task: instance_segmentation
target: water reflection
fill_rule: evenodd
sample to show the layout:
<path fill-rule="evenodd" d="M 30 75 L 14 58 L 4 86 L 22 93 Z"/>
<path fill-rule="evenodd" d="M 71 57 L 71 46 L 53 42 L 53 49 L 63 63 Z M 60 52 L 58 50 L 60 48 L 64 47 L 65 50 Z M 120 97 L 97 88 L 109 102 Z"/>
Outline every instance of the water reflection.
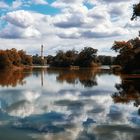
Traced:
<path fill-rule="evenodd" d="M 23 85 L 27 82 L 24 80 L 26 76 L 27 78 L 30 74 L 31 69 L 27 69 L 29 70 L 6 70 L 0 71 L 0 85 L 3 87 L 8 86 L 6 87 L 10 86 L 15 87 L 18 85 Z M 27 73 L 25 72 L 28 71 Z"/>
<path fill-rule="evenodd" d="M 79 70 L 64 70 L 40 69 L 36 69 L 29 73 L 28 77 L 25 79 L 26 81 L 21 87 L 15 86 L 15 88 L 7 87 L 0 87 L 0 139 L 9 140 L 19 140 L 19 135 L 21 139 L 32 140 L 97 140 L 136 140 L 140 138 L 140 118 L 137 113 L 137 108 L 134 108 L 132 104 L 118 104 L 113 102 L 111 94 L 121 92 L 123 88 L 119 91 L 114 87 L 115 83 L 120 83 L 120 77 L 107 72 L 108 71 L 91 70 L 87 69 Z M 136 92 L 139 87 L 138 85 L 134 88 Z M 117 99 L 113 96 L 114 101 Z M 6 135 L 9 133 L 10 137 Z"/>
<path fill-rule="evenodd" d="M 67 70 L 59 69 L 49 69 L 48 72 L 50 74 L 54 74 L 54 73 L 58 74 L 56 78 L 57 81 L 63 83 L 63 82 L 67 82 L 69 84 L 79 84 L 80 81 L 80 84 L 84 85 L 84 87 L 90 87 L 95 86 L 97 85 L 96 76 L 96 75 L 100 73 L 102 71 L 99 69 L 83 69 L 75 70 L 65 69 Z"/>
<path fill-rule="evenodd" d="M 97 85 L 97 81 L 96 76 L 102 74 L 108 73 L 109 71 L 97 69 L 86 69 L 74 70 L 66 69 L 68 70 L 60 69 L 48 69 L 34 68 L 33 72 L 32 69 L 18 70 L 10 70 L 0 71 L 0 84 L 2 87 L 7 86 L 7 87 L 10 86 L 15 87 L 18 85 L 22 85 L 26 84 L 26 82 L 25 78 L 30 76 L 31 74 L 36 77 L 39 78 L 41 85 L 44 86 L 45 75 L 47 74 L 49 75 L 53 74 L 52 75 L 56 74 L 57 75 L 56 78 L 57 82 L 62 83 L 66 82 L 66 83 L 75 85 L 80 83 L 81 84 L 85 86 L 83 87 L 92 87 Z"/>
<path fill-rule="evenodd" d="M 78 81 L 83 85 L 86 87 L 91 87 L 97 85 L 96 76 L 97 72 L 99 72 L 99 70 L 94 70 L 96 69 L 91 70 L 89 69 L 87 70 L 73 70 L 65 71 L 65 73 L 59 73 L 59 77 L 58 75 L 57 79 L 59 82 L 63 82 L 66 81 L 68 83 L 76 83 L 74 84 L 78 83 Z"/>
<path fill-rule="evenodd" d="M 138 78 L 123 78 L 122 76 L 122 82 L 120 84 L 116 84 L 116 89 L 119 90 L 112 95 L 114 96 L 112 96 L 115 103 L 128 103 L 133 101 L 135 106 L 138 107 L 140 104 L 140 79 Z"/>

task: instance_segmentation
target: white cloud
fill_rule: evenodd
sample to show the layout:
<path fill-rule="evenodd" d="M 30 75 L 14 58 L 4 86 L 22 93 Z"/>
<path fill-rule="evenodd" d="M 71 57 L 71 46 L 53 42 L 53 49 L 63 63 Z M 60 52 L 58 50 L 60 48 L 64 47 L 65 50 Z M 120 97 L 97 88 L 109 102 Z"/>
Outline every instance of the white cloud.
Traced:
<path fill-rule="evenodd" d="M 5 14 L 1 19 L 0 24 L 2 28 L 0 32 L 0 35 L 3 39 L 0 40 L 0 42 L 4 43 L 6 47 L 11 47 L 11 42 L 14 44 L 12 40 L 16 38 L 19 42 L 14 46 L 18 47 L 18 45 L 29 50 L 30 51 L 28 46 L 33 46 L 35 51 L 40 44 L 47 44 L 47 49 L 50 53 L 54 53 L 56 51 L 61 48 L 65 50 L 76 47 L 75 49 L 80 49 L 85 46 L 92 46 L 102 51 L 102 48 L 108 47 L 108 49 L 112 45 L 114 40 L 121 40 L 125 39 L 126 40 L 131 38 L 137 35 L 138 28 L 140 22 L 130 21 L 132 14 L 132 7 L 133 3 L 132 1 L 120 0 L 117 2 L 111 0 L 57 0 L 50 5 L 54 8 L 60 8 L 61 12 L 60 12 L 55 15 L 49 15 L 41 14 L 36 11 L 33 12 L 24 10 L 19 10 L 13 11 L 13 9 L 10 9 L 11 12 Z M 15 9 L 23 9 L 22 5 L 28 4 L 30 7 L 34 4 L 46 4 L 49 2 L 42 0 L 32 0 L 28 1 L 20 0 L 15 0 Z M 90 3 L 93 7 L 89 8 L 85 3 L 86 2 Z M 10 37 L 10 43 L 5 44 L 6 40 L 3 38 L 6 38 L 8 42 Z M 3 27 L 2 23 L 6 23 L 3 25 L 6 27 Z M 24 43 L 24 45 L 19 45 Z M 39 39 L 35 38 L 39 37 Z"/>
<path fill-rule="evenodd" d="M 109 3 L 113 3 L 126 2 L 130 2 L 132 0 L 116 0 L 118 1 L 112 0 L 101 0 L 101 1 Z"/>
<path fill-rule="evenodd" d="M 23 3 L 21 0 L 15 0 L 14 2 L 13 0 L 12 7 L 14 9 L 21 7 Z"/>
<path fill-rule="evenodd" d="M 66 39 L 67 38 L 71 39 L 69 38 L 74 39 L 79 38 L 81 35 L 79 31 L 77 30 L 79 29 L 73 28 L 74 29 L 70 29 L 67 31 L 65 33 L 63 29 L 62 31 L 60 30 L 59 29 L 57 35 L 61 38 Z"/>
<path fill-rule="evenodd" d="M 40 36 L 40 32 L 36 29 L 33 27 L 21 28 L 11 24 L 8 24 L 0 33 L 0 37 L 5 38 L 15 39 L 18 38 L 29 38 L 34 37 L 35 38 Z"/>
<path fill-rule="evenodd" d="M 3 19 L 12 24 L 16 26 L 18 26 L 22 28 L 26 28 L 32 25 L 34 21 L 34 19 L 32 15 L 28 12 L 23 10 L 18 10 L 20 11 L 15 11 L 7 13 L 3 18 Z"/>
<path fill-rule="evenodd" d="M 48 4 L 47 1 L 43 0 L 32 0 L 32 3 L 35 4 L 44 5 Z"/>
<path fill-rule="evenodd" d="M 9 5 L 2 1 L 0 1 L 0 8 L 2 9 L 9 8 Z"/>
<path fill-rule="evenodd" d="M 50 5 L 57 8 L 71 7 L 69 6 L 73 5 L 76 5 L 78 8 L 79 4 L 81 5 L 84 0 L 57 0 Z"/>
<path fill-rule="evenodd" d="M 111 28 L 112 29 L 105 29 L 103 26 L 102 30 L 103 29 L 102 31 L 100 27 L 100 29 L 98 28 L 94 30 L 89 30 L 82 33 L 83 37 L 92 38 L 108 38 L 116 36 L 127 35 L 128 34 L 127 30 L 125 31 L 124 29 L 120 28 L 116 28 L 115 30 Z"/>

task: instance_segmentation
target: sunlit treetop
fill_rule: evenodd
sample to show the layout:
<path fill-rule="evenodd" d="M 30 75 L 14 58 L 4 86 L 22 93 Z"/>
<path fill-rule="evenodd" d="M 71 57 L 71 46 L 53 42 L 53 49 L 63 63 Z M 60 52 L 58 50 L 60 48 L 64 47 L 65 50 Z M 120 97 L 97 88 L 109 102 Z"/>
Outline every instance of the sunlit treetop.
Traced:
<path fill-rule="evenodd" d="M 122 52 L 122 50 L 123 50 L 126 49 L 124 50 L 128 49 L 132 49 L 133 47 L 130 41 L 115 41 L 112 47 L 112 50 L 115 50 L 117 52 Z"/>

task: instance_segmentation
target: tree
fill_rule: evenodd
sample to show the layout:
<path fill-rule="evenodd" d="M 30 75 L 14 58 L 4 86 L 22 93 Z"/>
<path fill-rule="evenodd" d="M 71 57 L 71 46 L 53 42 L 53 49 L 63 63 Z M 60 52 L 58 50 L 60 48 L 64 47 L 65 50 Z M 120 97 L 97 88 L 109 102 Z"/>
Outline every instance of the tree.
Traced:
<path fill-rule="evenodd" d="M 9 68 L 12 66 L 12 62 L 10 61 L 8 56 L 6 52 L 1 50 L 0 53 L 0 69 L 4 69 Z"/>
<path fill-rule="evenodd" d="M 6 50 L 6 52 L 8 56 L 10 61 L 11 61 L 12 65 L 14 65 L 19 66 L 21 63 L 21 59 L 16 49 L 14 48 L 10 49 L 12 50 Z"/>
<path fill-rule="evenodd" d="M 50 55 L 48 55 L 46 59 L 47 59 L 47 64 L 50 65 L 53 63 L 54 56 Z"/>
<path fill-rule="evenodd" d="M 129 73 L 135 73 L 140 72 L 140 60 L 139 62 L 140 58 L 140 40 L 137 36 L 137 38 L 129 40 L 130 41 L 115 41 L 112 47 L 112 49 L 119 53 L 117 57 L 116 58 L 117 63 L 121 65 L 123 71 Z M 133 5 L 133 14 L 131 20 L 137 19 L 137 17 L 140 17 L 140 3 Z"/>
<path fill-rule="evenodd" d="M 111 56 L 99 55 L 98 58 L 99 63 L 101 63 L 101 65 L 113 65 L 114 63 L 115 57 Z"/>
<path fill-rule="evenodd" d="M 131 20 L 137 19 L 138 16 L 140 16 L 140 3 L 136 4 L 134 4 L 133 7 L 133 14 L 131 18 Z"/>
<path fill-rule="evenodd" d="M 90 67 L 94 65 L 96 62 L 97 64 L 97 56 L 96 58 L 97 49 L 95 49 L 91 47 L 85 47 L 78 55 L 76 61 L 76 65 L 80 66 L 81 67 Z"/>
<path fill-rule="evenodd" d="M 128 41 L 115 41 L 112 47 L 112 49 L 119 53 L 116 58 L 116 63 L 120 65 L 121 65 L 123 72 L 132 73 L 138 71 L 140 67 L 140 61 L 139 63 L 140 55 L 140 42 L 139 38 L 134 38 L 136 39 L 132 39 Z"/>
<path fill-rule="evenodd" d="M 69 50 L 65 52 L 61 50 L 60 50 L 55 54 L 57 55 L 53 57 L 49 57 L 51 58 L 50 63 L 51 66 L 60 67 L 68 67 L 75 64 L 75 59 L 77 58 L 78 52 L 74 50 Z"/>
<path fill-rule="evenodd" d="M 32 65 L 32 58 L 29 54 L 28 56 L 25 51 L 21 50 L 19 50 L 18 53 L 20 57 L 21 61 L 21 64 L 26 65 Z"/>
<path fill-rule="evenodd" d="M 8 68 L 14 66 L 30 65 L 32 65 L 32 57 L 26 54 L 26 52 L 22 50 L 18 51 L 14 48 L 13 48 L 9 50 L 0 50 L 0 67 L 3 68 Z"/>

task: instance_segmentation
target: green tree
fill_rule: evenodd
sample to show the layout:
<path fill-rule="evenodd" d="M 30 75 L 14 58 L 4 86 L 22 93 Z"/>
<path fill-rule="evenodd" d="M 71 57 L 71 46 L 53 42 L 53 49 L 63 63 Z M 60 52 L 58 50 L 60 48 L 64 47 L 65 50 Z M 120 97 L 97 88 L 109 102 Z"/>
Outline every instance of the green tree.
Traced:
<path fill-rule="evenodd" d="M 93 65 L 97 63 L 97 57 L 96 52 L 97 54 L 97 49 L 95 49 L 91 47 L 85 47 L 78 55 L 75 63 L 77 63 L 75 64 L 81 67 L 88 67 L 95 66 Z"/>
<path fill-rule="evenodd" d="M 99 55 L 98 57 L 98 61 L 102 64 L 100 65 L 113 65 L 114 63 L 115 57 L 111 56 Z"/>
<path fill-rule="evenodd" d="M 140 3 L 136 4 L 134 4 L 133 7 L 133 14 L 131 18 L 131 20 L 137 19 L 138 16 L 140 16 Z"/>

